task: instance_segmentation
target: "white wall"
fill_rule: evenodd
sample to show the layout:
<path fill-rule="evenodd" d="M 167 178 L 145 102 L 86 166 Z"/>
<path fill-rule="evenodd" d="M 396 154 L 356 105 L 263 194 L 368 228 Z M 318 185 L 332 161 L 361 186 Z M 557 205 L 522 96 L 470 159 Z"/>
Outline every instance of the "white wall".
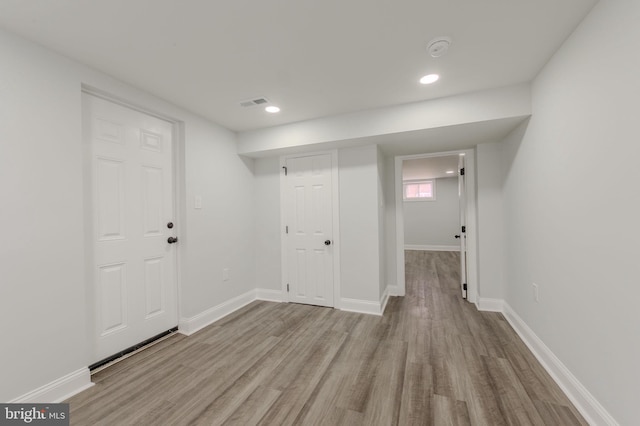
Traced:
<path fill-rule="evenodd" d="M 339 151 L 340 198 L 341 290 L 341 298 L 378 302 L 380 294 L 379 243 L 378 198 L 378 169 L 377 146 L 371 146 L 343 149 Z"/>
<path fill-rule="evenodd" d="M 181 247 L 183 257 L 181 291 L 181 317 L 188 318 L 255 288 L 254 231 L 254 202 L 251 189 L 253 184 L 253 160 L 240 158 L 236 153 L 234 134 L 229 131 L 197 117 L 184 116 L 186 120 L 185 127 L 186 216 L 187 234 Z M 203 208 L 198 210 L 193 208 L 195 194 L 203 197 Z M 225 268 L 229 269 L 229 281 L 222 281 L 222 275 Z"/>
<path fill-rule="evenodd" d="M 379 170 L 384 174 L 384 169 L 381 165 L 382 159 L 375 144 L 370 146 L 344 149 L 338 151 L 340 220 L 340 240 L 335 242 L 340 245 L 341 283 L 341 298 L 378 302 L 386 287 L 384 276 L 386 272 L 386 265 L 381 265 L 385 255 L 381 249 L 384 236 L 386 220 L 380 216 L 380 210 L 384 210 L 384 202 L 380 200 L 382 190 Z M 257 287 L 276 290 L 281 289 L 280 216 L 280 169 L 278 156 L 255 159 L 254 171 L 255 175 L 255 224 L 256 239 L 255 254 Z"/>
<path fill-rule="evenodd" d="M 2 199 L 0 218 L 5 225 L 3 232 L 5 243 L 0 250 L 0 270 L 2 274 L 0 290 L 0 319 L 5 326 L 2 336 L 4 349 L 0 353 L 0 401 L 8 401 L 89 365 L 92 345 L 87 337 L 92 318 L 90 302 L 86 300 L 84 275 L 83 170 L 81 131 L 81 85 L 85 83 L 141 106 L 164 114 L 184 122 L 185 141 L 180 162 L 186 173 L 181 180 L 182 199 L 177 202 L 184 216 L 179 229 L 181 259 L 180 272 L 181 283 L 180 310 L 181 316 L 191 316 L 255 287 L 253 240 L 253 198 L 238 188 L 250 188 L 253 182 L 252 160 L 244 161 L 235 153 L 235 135 L 227 130 L 93 70 L 8 33 L 0 30 L 0 147 L 0 192 Z M 193 197 L 196 193 L 203 196 L 203 210 L 193 210 Z M 224 267 L 230 268 L 231 280 L 223 284 L 221 274 Z"/>
<path fill-rule="evenodd" d="M 5 402 L 46 383 L 86 366 L 87 348 L 85 343 L 83 220 L 81 127 L 80 106 L 80 86 L 74 75 L 74 65 L 51 54 L 0 33 L 0 49 L 3 65 L 0 69 L 0 193 L 3 197 L 0 212 L 4 243 L 0 249 L 0 264 L 1 278 L 0 316 L 3 326 L 0 356 L 0 401 Z"/>
<path fill-rule="evenodd" d="M 385 187 L 387 171 L 386 169 L 385 158 L 379 147 L 377 147 L 377 183 L 378 195 L 377 199 L 378 207 L 378 243 L 379 289 L 379 297 L 382 297 L 387 288 L 388 284 L 386 274 L 386 208 L 385 204 L 386 194 L 386 187 Z"/>
<path fill-rule="evenodd" d="M 530 89 L 527 83 L 437 99 L 326 117 L 238 133 L 238 152 L 244 155 L 259 156 L 297 152 L 300 147 L 307 149 L 313 145 L 316 150 L 344 147 L 346 143 L 353 145 L 369 145 L 373 143 L 369 138 L 384 135 L 390 135 L 421 130 L 443 128 L 464 124 L 528 116 L 530 112 Z"/>
<path fill-rule="evenodd" d="M 458 181 L 457 177 L 435 179 L 436 199 L 432 201 L 403 201 L 405 246 L 459 246 L 459 240 L 455 239 L 454 235 L 459 234 L 460 226 L 458 186 Z"/>
<path fill-rule="evenodd" d="M 640 255 L 636 227 L 640 212 L 639 192 L 640 170 L 634 163 L 640 156 L 638 125 L 640 90 L 640 1 L 604 0 L 599 2 L 533 82 L 533 115 L 528 125 L 523 125 L 506 140 L 504 197 L 506 228 L 507 302 L 617 421 L 621 425 L 637 424 L 640 389 L 640 330 L 638 270 Z M 531 282 L 540 285 L 540 303 L 533 302 Z"/>
<path fill-rule="evenodd" d="M 395 294 L 397 291 L 397 278 L 396 259 L 397 255 L 396 246 L 396 214 L 395 191 L 395 156 L 387 156 L 384 158 L 385 166 L 385 176 L 384 180 L 385 204 L 385 260 L 386 280 L 387 284 Z"/>
<path fill-rule="evenodd" d="M 487 143 L 476 146 L 476 155 L 477 217 L 478 223 L 482 225 L 478 227 L 478 290 L 480 298 L 491 299 L 505 299 L 505 293 L 504 235 L 503 194 L 503 188 L 504 172 L 502 167 L 503 145 L 499 143 Z"/>
<path fill-rule="evenodd" d="M 255 176 L 254 190 L 255 204 L 254 218 L 255 222 L 256 242 L 255 250 L 256 256 L 256 284 L 258 288 L 277 290 L 282 290 L 281 257 L 281 241 L 282 231 L 280 227 L 280 165 L 278 157 L 268 157 L 255 160 L 254 170 Z"/>

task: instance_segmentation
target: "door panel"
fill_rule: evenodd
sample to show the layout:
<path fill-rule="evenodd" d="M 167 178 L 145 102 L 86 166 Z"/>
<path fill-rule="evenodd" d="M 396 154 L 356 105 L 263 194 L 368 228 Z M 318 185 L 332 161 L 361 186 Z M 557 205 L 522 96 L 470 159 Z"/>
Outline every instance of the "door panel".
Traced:
<path fill-rule="evenodd" d="M 167 243 L 167 237 L 176 235 L 175 229 L 167 229 L 167 223 L 174 221 L 173 189 L 172 124 L 163 120 L 87 94 L 83 94 L 85 133 L 90 148 L 93 236 L 93 276 L 96 313 L 96 349 L 93 361 L 98 361 L 176 326 L 177 312 L 176 245 Z"/>
<path fill-rule="evenodd" d="M 289 287 L 289 300 L 294 302 L 334 307 L 333 292 L 333 270 L 332 181 L 332 162 L 330 153 L 318 155 L 290 158 L 286 160 L 287 172 L 285 194 L 286 221 L 290 229 L 286 237 L 287 276 Z M 325 245 L 325 241 L 330 241 L 330 245 Z"/>
<path fill-rule="evenodd" d="M 123 179 L 124 165 L 122 161 L 101 158 L 97 158 L 96 183 L 96 195 L 98 202 L 97 220 L 98 222 L 98 239 L 101 241 L 124 238 L 124 213 L 123 204 L 124 198 Z"/>
<path fill-rule="evenodd" d="M 142 166 L 142 202 L 143 214 L 143 234 L 145 237 L 158 236 L 162 236 L 162 226 L 161 221 L 163 214 L 163 205 L 162 201 L 163 187 L 163 171 L 161 168 Z"/>
<path fill-rule="evenodd" d="M 145 313 L 146 320 L 152 316 L 162 314 L 164 310 L 164 292 L 165 286 L 164 281 L 163 264 L 164 260 L 161 256 L 157 258 L 147 259 L 144 261 L 145 263 Z"/>
<path fill-rule="evenodd" d="M 104 336 L 116 330 L 126 327 L 127 323 L 126 318 L 126 302 L 125 298 L 126 288 L 126 276 L 124 263 L 115 265 L 103 266 L 99 268 L 99 292 L 101 300 L 100 335 Z"/>

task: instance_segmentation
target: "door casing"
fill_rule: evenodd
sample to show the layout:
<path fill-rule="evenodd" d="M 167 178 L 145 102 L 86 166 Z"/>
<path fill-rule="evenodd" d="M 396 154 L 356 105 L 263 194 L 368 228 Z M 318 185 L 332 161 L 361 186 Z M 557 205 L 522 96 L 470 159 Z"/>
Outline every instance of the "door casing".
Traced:
<path fill-rule="evenodd" d="M 465 154 L 465 173 L 467 193 L 466 210 L 467 226 L 466 230 L 467 260 L 467 300 L 476 304 L 478 295 L 477 255 L 476 185 L 475 180 L 475 153 L 473 149 L 435 153 L 395 156 L 395 196 L 396 204 L 395 208 L 396 238 L 396 271 L 397 295 L 402 296 L 406 295 L 404 255 L 404 227 L 402 185 L 402 164 L 404 160 Z"/>
<path fill-rule="evenodd" d="M 97 344 L 94 333 L 96 328 L 95 307 L 95 284 L 93 267 L 94 259 L 94 242 L 92 238 L 93 226 L 93 198 L 91 144 L 87 143 L 88 139 L 86 134 L 87 128 L 84 121 L 85 117 L 84 105 L 81 112 L 83 117 L 82 124 L 83 175 L 84 247 L 85 258 L 84 262 L 86 321 L 85 333 L 87 340 L 91 343 L 87 356 L 88 364 L 92 363 L 96 355 Z M 172 123 L 172 151 L 173 199 L 174 223 L 178 237 L 186 235 L 185 221 L 186 213 L 185 208 L 186 204 L 184 184 L 184 123 L 177 119 L 113 95 L 98 88 L 84 84 L 81 87 L 81 92 L 125 107 Z M 183 262 L 182 252 L 177 245 L 175 272 L 176 294 L 176 309 L 178 321 L 181 317 L 181 266 Z"/>
<path fill-rule="evenodd" d="M 286 219 L 286 184 L 284 166 L 285 168 L 287 159 L 327 154 L 331 155 L 332 195 L 332 206 L 333 236 L 332 241 L 333 249 L 333 295 L 334 299 L 333 308 L 340 309 L 341 292 L 340 277 L 340 252 L 339 187 L 338 156 L 338 150 L 330 150 L 328 151 L 318 151 L 287 155 L 280 157 L 280 213 L 281 221 L 280 225 L 281 245 L 282 294 L 283 301 L 288 303 L 290 301 L 287 289 L 288 278 L 287 244 L 285 227 L 287 226 Z"/>

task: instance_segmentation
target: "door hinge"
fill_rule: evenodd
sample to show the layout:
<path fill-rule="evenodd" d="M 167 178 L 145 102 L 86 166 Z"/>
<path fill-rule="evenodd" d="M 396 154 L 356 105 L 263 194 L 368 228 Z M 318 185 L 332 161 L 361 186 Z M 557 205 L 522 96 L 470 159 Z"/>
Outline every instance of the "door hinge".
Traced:
<path fill-rule="evenodd" d="M 465 175 L 465 168 L 461 168 L 460 171 L 460 175 L 463 176 Z"/>
<path fill-rule="evenodd" d="M 466 291 L 467 291 L 467 285 L 465 282 L 463 285 L 463 290 Z"/>
<path fill-rule="evenodd" d="M 287 292 L 289 292 L 289 284 L 287 284 Z"/>
<path fill-rule="evenodd" d="M 461 228 L 461 232 L 464 233 L 466 233 L 466 226 L 462 226 Z"/>
<path fill-rule="evenodd" d="M 284 169 L 285 176 L 287 176 L 288 172 L 287 167 L 285 166 L 281 167 Z"/>
<path fill-rule="evenodd" d="M 285 226 L 285 233 L 288 234 L 288 226 Z"/>

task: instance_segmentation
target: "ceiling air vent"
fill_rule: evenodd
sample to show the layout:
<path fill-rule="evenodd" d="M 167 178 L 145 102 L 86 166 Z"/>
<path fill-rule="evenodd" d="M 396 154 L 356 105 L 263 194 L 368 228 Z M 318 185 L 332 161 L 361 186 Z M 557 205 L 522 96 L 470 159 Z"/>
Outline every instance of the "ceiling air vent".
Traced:
<path fill-rule="evenodd" d="M 259 106 L 260 105 L 268 104 L 269 102 L 266 98 L 262 97 L 258 97 L 260 98 L 247 99 L 247 100 L 240 101 L 240 106 L 245 107 Z"/>

